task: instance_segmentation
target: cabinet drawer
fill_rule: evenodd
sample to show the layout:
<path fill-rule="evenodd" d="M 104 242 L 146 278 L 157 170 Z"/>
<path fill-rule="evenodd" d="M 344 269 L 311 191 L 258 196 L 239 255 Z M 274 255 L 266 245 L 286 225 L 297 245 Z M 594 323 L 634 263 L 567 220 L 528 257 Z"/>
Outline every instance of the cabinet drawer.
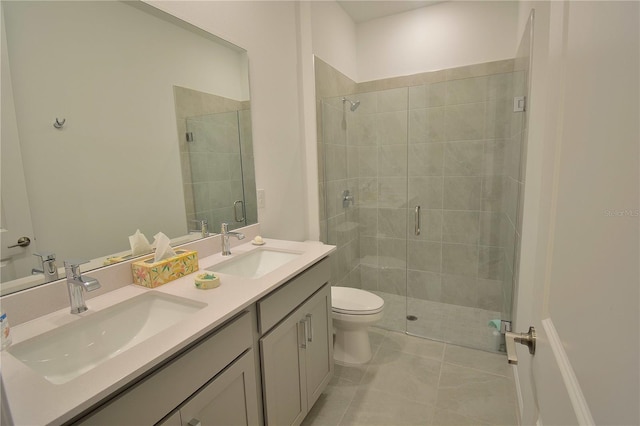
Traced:
<path fill-rule="evenodd" d="M 325 258 L 266 297 L 257 303 L 259 324 L 259 333 L 263 335 L 315 292 L 330 280 L 330 263 L 327 257 Z"/>
<path fill-rule="evenodd" d="M 249 313 L 246 312 L 239 317 L 218 329 L 195 346 L 179 355 L 168 364 L 126 390 L 77 423 L 85 425 L 132 425 L 155 424 L 231 363 L 243 352 L 252 346 L 252 327 Z"/>

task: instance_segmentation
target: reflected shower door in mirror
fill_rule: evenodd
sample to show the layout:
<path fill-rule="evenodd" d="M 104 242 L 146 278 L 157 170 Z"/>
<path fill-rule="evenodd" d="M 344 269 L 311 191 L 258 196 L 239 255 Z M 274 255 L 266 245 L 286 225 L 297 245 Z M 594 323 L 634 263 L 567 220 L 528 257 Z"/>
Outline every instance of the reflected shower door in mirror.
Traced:
<path fill-rule="evenodd" d="M 180 144 L 180 150 L 185 198 L 185 207 L 188 219 L 192 224 L 206 219 L 210 230 L 217 233 L 223 222 L 229 223 L 229 228 L 233 229 L 257 222 L 257 205 L 253 201 L 256 197 L 255 181 L 253 173 L 254 166 L 249 102 L 242 102 L 177 86 L 174 87 Z"/>
<path fill-rule="evenodd" d="M 83 271 L 103 266 L 107 257 L 130 253 L 129 237 L 138 229 L 152 241 L 155 234 L 163 231 L 176 245 L 200 237 L 198 226 L 188 221 L 198 217 L 200 206 L 210 206 L 210 214 L 222 199 L 228 201 L 226 221 L 234 222 L 233 203 L 243 200 L 247 225 L 257 222 L 255 195 L 253 161 L 243 158 L 253 150 L 239 146 L 245 135 L 251 136 L 248 60 L 246 51 L 142 2 L 2 1 L 1 111 L 2 251 L 2 295 L 44 282 L 42 258 L 33 255 L 54 253 L 59 268 L 64 259 L 94 259 Z M 202 195 L 216 199 L 203 200 L 187 211 L 191 198 L 186 188 L 194 185 L 191 176 L 185 182 L 180 153 L 186 129 L 176 128 L 177 100 L 174 85 L 225 99 L 229 109 L 202 112 L 199 96 L 183 98 L 183 111 L 196 111 L 190 117 L 226 112 L 236 116 L 235 154 L 243 163 L 229 167 L 229 180 L 220 184 L 234 183 L 236 190 L 217 187 L 218 181 L 211 179 Z M 29 237 L 30 246 L 9 248 L 20 237 Z M 208 231 L 218 232 L 213 219 Z M 209 154 L 217 159 L 214 143 Z M 229 147 L 220 157 L 232 154 Z M 241 202 L 237 214 L 241 219 Z"/>

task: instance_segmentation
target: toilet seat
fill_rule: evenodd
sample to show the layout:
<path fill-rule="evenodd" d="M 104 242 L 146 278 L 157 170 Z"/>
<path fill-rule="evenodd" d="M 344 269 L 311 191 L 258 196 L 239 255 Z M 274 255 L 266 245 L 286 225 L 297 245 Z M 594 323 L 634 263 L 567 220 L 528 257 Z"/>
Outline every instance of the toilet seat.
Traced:
<path fill-rule="evenodd" d="M 333 286 L 332 289 L 332 308 L 333 312 L 350 315 L 371 315 L 379 313 L 383 310 L 384 304 L 384 300 L 380 297 L 370 292 L 354 288 Z"/>

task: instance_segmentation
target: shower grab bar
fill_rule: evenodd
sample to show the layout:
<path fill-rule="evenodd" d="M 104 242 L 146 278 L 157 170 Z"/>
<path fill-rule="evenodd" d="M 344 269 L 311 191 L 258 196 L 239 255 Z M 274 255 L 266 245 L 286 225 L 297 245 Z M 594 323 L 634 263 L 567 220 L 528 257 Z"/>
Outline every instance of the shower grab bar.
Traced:
<path fill-rule="evenodd" d="M 421 206 L 417 205 L 415 208 L 415 224 L 414 235 L 419 236 L 421 232 L 420 215 Z"/>

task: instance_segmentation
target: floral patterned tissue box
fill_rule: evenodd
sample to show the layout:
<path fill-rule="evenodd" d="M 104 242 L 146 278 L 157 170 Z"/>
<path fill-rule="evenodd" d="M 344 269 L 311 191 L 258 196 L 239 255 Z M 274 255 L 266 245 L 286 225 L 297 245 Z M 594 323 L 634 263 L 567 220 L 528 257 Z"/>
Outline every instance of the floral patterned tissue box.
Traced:
<path fill-rule="evenodd" d="M 198 262 L 198 256 L 196 251 L 177 250 L 175 257 L 164 259 L 158 262 L 154 262 L 152 257 L 138 261 L 132 263 L 132 268 L 134 283 L 140 285 L 150 288 L 155 288 L 161 285 L 197 271 L 199 269 Z"/>

